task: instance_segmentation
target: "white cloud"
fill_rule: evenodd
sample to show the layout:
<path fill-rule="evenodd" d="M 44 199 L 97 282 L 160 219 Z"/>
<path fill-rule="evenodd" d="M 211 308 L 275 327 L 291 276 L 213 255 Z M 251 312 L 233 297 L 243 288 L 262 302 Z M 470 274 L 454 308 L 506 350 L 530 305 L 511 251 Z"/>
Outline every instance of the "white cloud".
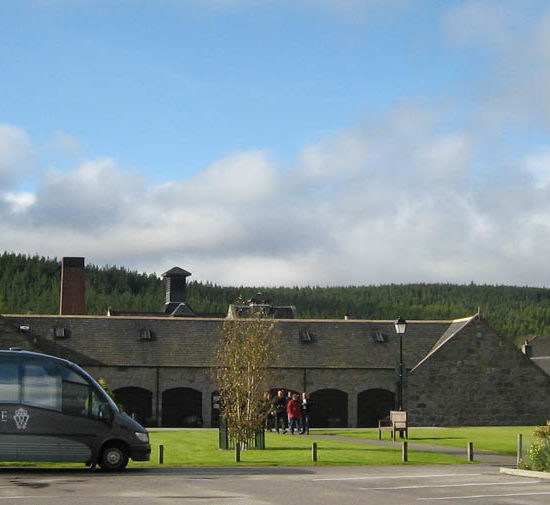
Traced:
<path fill-rule="evenodd" d="M 0 233 L 4 249 L 54 256 L 82 255 L 96 264 L 115 264 L 159 273 L 177 264 L 193 272 L 194 278 L 227 284 L 250 285 L 362 284 L 425 281 L 548 285 L 546 261 L 550 250 L 549 152 L 523 153 L 521 158 L 508 160 L 509 171 L 523 177 L 520 185 L 505 177 L 498 185 L 491 179 L 473 184 L 481 142 L 471 132 L 449 128 L 440 113 L 404 103 L 394 106 L 381 121 L 357 126 L 304 148 L 292 166 L 279 166 L 264 150 L 236 153 L 209 165 L 192 177 L 154 186 L 108 158 L 81 161 L 70 172 L 47 171 L 34 194 L 11 191 L 0 198 Z M 27 138 L 26 151 L 33 151 Z"/>
<path fill-rule="evenodd" d="M 525 170 L 533 177 L 536 188 L 541 189 L 546 188 L 550 182 L 550 150 L 539 154 L 529 156 L 525 161 Z"/>
<path fill-rule="evenodd" d="M 101 160 L 82 162 L 74 171 L 67 173 L 49 170 L 36 194 L 36 203 L 32 208 L 30 218 L 35 225 L 55 224 L 62 228 L 72 228 L 94 230 L 99 228 L 118 224 L 124 215 L 133 215 L 133 206 L 138 205 L 145 190 L 143 183 L 137 176 L 123 171 L 114 160 L 106 158 Z"/>
<path fill-rule="evenodd" d="M 0 124 L 0 193 L 12 187 L 27 175 L 32 168 L 34 160 L 34 151 L 27 135 L 22 129 L 8 124 Z"/>
<path fill-rule="evenodd" d="M 277 188 L 278 180 L 278 174 L 276 168 L 266 157 L 264 153 L 256 151 L 236 154 L 225 158 L 210 165 L 190 183 L 190 191 L 195 197 L 204 198 L 213 197 L 224 204 L 251 205 L 260 202 L 265 202 Z"/>
<path fill-rule="evenodd" d="M 9 192 L 4 195 L 4 200 L 12 213 L 19 213 L 27 211 L 30 207 L 36 203 L 36 196 L 32 193 L 27 192 L 23 192 L 15 193 Z"/>
<path fill-rule="evenodd" d="M 449 39 L 458 45 L 476 53 L 486 64 L 482 67 L 475 93 L 479 93 L 477 112 L 474 119 L 480 128 L 498 134 L 523 127 L 550 127 L 550 8 L 547 3 L 536 0 L 517 2 L 510 0 L 470 0 L 459 4 L 447 10 L 443 24 Z"/>

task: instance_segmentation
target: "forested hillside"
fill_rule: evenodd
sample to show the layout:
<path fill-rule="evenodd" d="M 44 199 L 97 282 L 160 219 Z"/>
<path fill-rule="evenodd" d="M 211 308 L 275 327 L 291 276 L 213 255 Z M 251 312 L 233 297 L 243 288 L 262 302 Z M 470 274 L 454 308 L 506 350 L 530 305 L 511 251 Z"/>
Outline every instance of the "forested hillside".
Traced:
<path fill-rule="evenodd" d="M 469 316 L 480 310 L 498 332 L 516 341 L 528 336 L 550 334 L 550 289 L 506 286 L 431 284 L 418 284 L 321 288 L 317 287 L 289 287 L 269 288 L 247 287 L 225 287 L 190 281 L 189 286 L 188 303 L 198 313 L 226 313 L 228 305 L 239 297 L 247 298 L 262 290 L 278 305 L 295 305 L 301 318 L 342 318 L 347 314 L 354 318 L 377 319 L 393 319 L 400 315 L 408 319 L 445 319 Z M 8 253 L 0 255 L 0 313 L 56 314 L 59 310 L 61 264 L 59 260 Z M 118 267 L 106 266 L 86 266 L 86 301 L 88 314 L 105 315 L 109 306 L 115 310 L 148 311 L 159 311 L 164 303 L 164 288 L 162 280 L 155 275 L 139 273 Z"/>

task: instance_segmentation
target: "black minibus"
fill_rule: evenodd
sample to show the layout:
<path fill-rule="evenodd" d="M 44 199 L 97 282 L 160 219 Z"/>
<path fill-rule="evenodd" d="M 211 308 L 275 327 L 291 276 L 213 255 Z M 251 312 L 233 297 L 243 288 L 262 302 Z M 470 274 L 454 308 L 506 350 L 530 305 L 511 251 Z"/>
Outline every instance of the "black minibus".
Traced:
<path fill-rule="evenodd" d="M 130 458 L 136 461 L 149 461 L 151 449 L 148 433 L 142 426 L 120 410 L 110 397 L 92 377 L 77 365 L 61 358 L 12 348 L 8 350 L 0 350 L 0 459 L 7 462 L 16 461 L 57 462 L 81 462 L 93 467 L 97 464 L 104 470 L 115 471 L 124 469 Z"/>

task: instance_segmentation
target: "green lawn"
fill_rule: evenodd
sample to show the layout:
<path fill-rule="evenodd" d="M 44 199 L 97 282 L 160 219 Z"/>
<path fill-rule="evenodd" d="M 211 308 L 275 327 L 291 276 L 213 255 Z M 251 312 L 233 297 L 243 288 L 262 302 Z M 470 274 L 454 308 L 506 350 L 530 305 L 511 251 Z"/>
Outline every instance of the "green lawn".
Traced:
<path fill-rule="evenodd" d="M 351 438 L 378 439 L 378 429 L 315 429 L 309 437 L 294 435 L 280 435 L 273 433 L 266 433 L 266 450 L 241 451 L 241 463 L 235 463 L 233 450 L 226 451 L 218 449 L 218 430 L 198 430 L 160 431 L 150 430 L 151 443 L 153 450 L 150 462 L 130 462 L 131 467 L 147 467 L 158 466 L 159 445 L 164 445 L 164 466 L 296 466 L 319 465 L 390 465 L 401 464 L 401 443 L 391 447 L 380 447 L 354 442 Z M 413 428 L 409 430 L 410 442 L 460 447 L 465 447 L 469 441 L 473 441 L 475 449 L 484 449 L 516 455 L 517 433 L 524 434 L 524 454 L 528 449 L 531 441 L 534 427 L 467 427 L 465 428 Z M 409 464 L 448 464 L 467 463 L 465 458 L 441 454 L 409 450 Z M 315 437 L 317 435 L 334 435 L 350 437 L 349 442 Z M 318 447 L 318 463 L 312 461 L 311 452 L 312 442 L 316 442 Z M 54 467 L 83 466 L 64 464 L 46 464 Z M 383 432 L 383 440 L 389 440 L 389 432 Z M 28 463 L 17 463 L 16 466 L 33 466 Z M 0 463 L 1 467 L 10 463 Z"/>
<path fill-rule="evenodd" d="M 218 450 L 218 430 L 211 430 L 156 431 L 152 429 L 150 433 L 152 453 L 150 462 L 130 462 L 129 467 L 158 467 L 159 445 L 164 445 L 164 466 L 263 466 L 356 465 L 391 465 L 402 464 L 401 448 L 400 444 L 393 447 L 377 447 L 359 443 L 333 440 L 317 439 L 313 435 L 308 437 L 296 435 L 280 435 L 273 433 L 266 433 L 266 450 L 250 450 L 241 452 L 241 463 L 235 463 L 234 450 Z M 407 464 L 417 465 L 432 464 L 453 464 L 468 463 L 465 458 L 448 455 L 415 451 L 409 451 L 409 460 Z M 35 466 L 58 467 L 83 467 L 79 464 L 44 463 Z M 318 461 L 313 463 L 311 454 L 312 442 L 317 442 Z M 0 466 L 34 466 L 32 463 L 14 463 L 0 462 Z"/>
<path fill-rule="evenodd" d="M 507 426 L 501 427 L 471 427 L 449 428 L 436 427 L 432 428 L 409 428 L 409 442 L 422 443 L 456 447 L 466 447 L 469 441 L 474 443 L 474 448 L 494 451 L 506 454 L 515 455 L 517 450 L 517 436 L 520 432 L 523 436 L 523 446 L 525 451 L 533 440 L 534 426 L 511 427 Z M 373 428 L 336 430 L 324 429 L 315 430 L 315 434 L 338 435 L 354 438 L 378 440 L 378 428 Z M 386 431 L 381 434 L 384 440 L 390 439 L 390 433 Z"/>
<path fill-rule="evenodd" d="M 313 436 L 305 437 L 297 435 L 280 435 L 273 433 L 266 433 L 266 450 L 250 450 L 241 452 L 241 465 L 270 466 L 341 465 L 386 465 L 401 464 L 401 447 L 376 447 L 358 443 L 318 439 Z M 166 431 L 156 431 L 152 429 L 150 433 L 153 450 L 150 463 L 131 463 L 136 466 L 158 466 L 158 445 L 164 445 L 164 464 L 170 466 L 235 466 L 234 451 L 218 449 L 218 432 L 214 430 Z M 423 452 L 409 451 L 409 464 L 447 464 L 466 463 L 465 458 Z M 317 442 L 318 460 L 315 464 L 311 456 L 312 442 Z"/>

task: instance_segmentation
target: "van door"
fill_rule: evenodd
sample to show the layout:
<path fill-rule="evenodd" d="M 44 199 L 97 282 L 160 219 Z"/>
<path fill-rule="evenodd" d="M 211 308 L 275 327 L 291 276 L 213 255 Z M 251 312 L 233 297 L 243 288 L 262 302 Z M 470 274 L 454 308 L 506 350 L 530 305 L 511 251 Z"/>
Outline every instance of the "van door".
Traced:
<path fill-rule="evenodd" d="M 18 413 L 19 422 L 18 426 L 17 459 L 24 461 L 44 461 L 87 462 L 91 460 L 99 442 L 108 430 L 107 425 L 99 419 L 99 413 L 94 413 L 93 404 L 98 403 L 95 393 L 87 380 L 65 365 L 42 359 L 26 358 L 23 363 L 21 375 L 21 406 Z"/>
<path fill-rule="evenodd" d="M 18 364 L 4 357 L 0 357 L 0 453 L 3 461 L 15 461 L 17 458 L 17 436 L 12 433 L 11 426 L 13 422 L 12 417 L 15 409 L 13 407 L 19 403 L 20 394 L 19 373 L 19 369 Z"/>

